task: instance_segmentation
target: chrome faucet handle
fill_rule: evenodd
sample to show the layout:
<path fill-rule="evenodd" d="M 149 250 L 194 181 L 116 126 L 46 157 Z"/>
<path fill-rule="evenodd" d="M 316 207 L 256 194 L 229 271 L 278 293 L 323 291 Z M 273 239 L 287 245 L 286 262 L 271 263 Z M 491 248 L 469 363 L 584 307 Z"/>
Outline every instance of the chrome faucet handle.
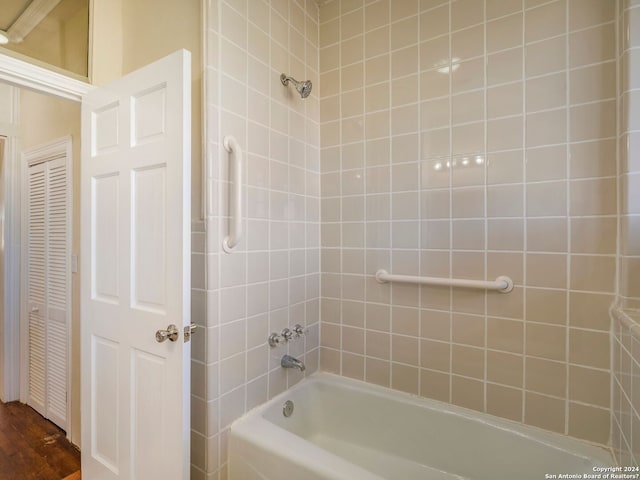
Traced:
<path fill-rule="evenodd" d="M 268 338 L 268 342 L 270 347 L 275 347 L 279 345 L 283 342 L 285 341 L 284 337 L 281 335 L 277 333 L 272 333 Z"/>
<path fill-rule="evenodd" d="M 297 324 L 293 326 L 293 331 L 296 337 L 297 338 L 305 334 L 304 328 L 299 324 Z"/>
<path fill-rule="evenodd" d="M 284 328 L 282 331 L 282 336 L 287 342 L 291 340 L 293 338 L 294 334 L 295 333 L 288 328 Z"/>

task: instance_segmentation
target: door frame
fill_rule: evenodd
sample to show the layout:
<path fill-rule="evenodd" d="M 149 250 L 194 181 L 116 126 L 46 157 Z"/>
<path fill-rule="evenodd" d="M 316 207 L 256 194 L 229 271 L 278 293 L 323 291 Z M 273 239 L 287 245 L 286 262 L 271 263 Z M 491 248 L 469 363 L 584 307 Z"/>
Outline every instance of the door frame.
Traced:
<path fill-rule="evenodd" d="M 0 80 L 18 87 L 26 88 L 39 92 L 74 101 L 81 102 L 83 95 L 91 90 L 95 87 L 90 84 L 24 61 L 4 54 L 0 53 Z"/>
<path fill-rule="evenodd" d="M 0 394 L 3 401 L 19 400 L 20 389 L 19 368 L 20 357 L 19 346 L 19 317 L 20 313 L 19 282 L 9 281 L 19 277 L 20 232 L 19 227 L 19 205 L 15 202 L 20 199 L 19 170 L 18 154 L 19 150 L 19 131 L 17 125 L 19 117 L 19 98 L 18 89 L 13 89 L 11 106 L 13 110 L 11 123 L 0 123 L 0 134 L 4 139 L 4 161 L 5 177 L 4 181 L 5 199 L 4 239 L 5 261 L 4 281 L 5 288 L 4 305 L 0 306 L 4 311 L 3 366 L 3 380 L 0 386 Z"/>
<path fill-rule="evenodd" d="M 71 341 L 73 308 L 72 301 L 72 272 L 71 265 L 73 230 L 73 178 L 72 137 L 68 135 L 33 148 L 21 153 L 20 158 L 22 206 L 20 214 L 21 226 L 20 290 L 20 401 L 28 404 L 29 391 L 29 313 L 27 308 L 28 298 L 28 256 L 26 255 L 28 242 L 28 212 L 27 208 L 28 188 L 26 182 L 28 178 L 28 169 L 32 166 L 64 156 L 67 182 L 66 188 L 67 216 L 67 226 L 66 239 L 69 254 L 66 269 L 67 280 L 66 301 L 68 306 L 65 322 L 67 337 L 66 367 L 67 381 L 66 387 L 67 395 L 66 408 L 67 424 L 65 429 L 67 438 L 71 441 L 72 423 L 72 399 L 71 390 L 73 345 Z"/>
<path fill-rule="evenodd" d="M 0 53 L 0 80 L 11 85 L 70 100 L 81 103 L 83 95 L 96 88 L 92 85 L 7 55 Z M 16 312 L 11 318 L 5 318 L 4 333 L 11 345 L 20 345 L 21 306 L 20 296 L 16 294 L 7 299 L 6 311 Z M 4 364 L 6 372 L 13 372 L 5 382 L 7 392 L 13 392 L 16 400 L 21 389 L 21 376 L 20 371 L 21 355 L 5 352 Z M 5 245 L 6 258 L 10 260 L 10 264 L 13 268 L 12 273 L 15 279 L 20 273 L 20 241 L 15 246 L 10 242 Z M 7 184 L 15 186 L 21 185 L 21 173 L 17 163 L 17 150 L 14 146 L 13 159 L 8 154 L 7 159 L 15 162 L 16 167 L 7 172 Z M 21 232 L 20 215 L 12 215 L 7 218 L 6 229 L 10 232 Z M 19 188 L 11 188 L 6 199 L 8 205 L 17 206 L 21 205 L 21 194 Z M 71 430 L 67 427 L 68 436 Z"/>

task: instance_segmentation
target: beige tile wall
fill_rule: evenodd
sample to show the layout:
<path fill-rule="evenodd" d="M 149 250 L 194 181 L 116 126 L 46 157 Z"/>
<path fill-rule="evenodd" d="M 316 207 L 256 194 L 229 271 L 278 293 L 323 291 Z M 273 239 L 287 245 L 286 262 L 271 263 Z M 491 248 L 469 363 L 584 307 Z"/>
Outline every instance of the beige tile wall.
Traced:
<path fill-rule="evenodd" d="M 640 194 L 640 138 L 640 79 L 638 75 L 640 63 L 640 3 L 630 0 L 623 0 L 622 5 L 620 23 L 620 39 L 619 43 L 621 57 L 620 86 L 620 155 L 621 163 L 620 176 L 621 252 L 621 265 L 620 292 L 624 308 L 640 309 Z"/>
<path fill-rule="evenodd" d="M 640 68 L 640 39 L 637 35 L 640 24 L 640 1 L 623 0 L 620 4 L 618 14 L 619 106 L 619 137 L 620 225 L 619 294 L 617 308 L 613 309 L 613 364 L 612 447 L 620 465 L 638 465 L 640 461 L 640 401 L 637 394 L 640 370 L 638 354 L 640 347 L 637 324 L 640 320 L 638 313 L 640 294 L 640 199 L 636 177 L 640 178 L 640 165 L 637 161 L 640 151 L 638 141 L 640 129 L 634 117 L 640 106 L 636 98 L 640 85 L 637 75 Z"/>
<path fill-rule="evenodd" d="M 318 8 L 313 0 L 209 0 L 206 13 L 207 34 L 206 91 L 207 100 L 208 182 L 214 195 L 208 202 L 206 259 L 207 329 L 205 361 L 196 366 L 203 370 L 206 381 L 199 391 L 203 403 L 193 413 L 193 422 L 207 425 L 201 440 L 202 449 L 192 473 L 192 479 L 226 479 L 227 439 L 229 424 L 238 417 L 302 379 L 302 374 L 279 367 L 280 357 L 288 352 L 304 360 L 309 374 L 316 370 L 319 362 L 320 254 L 320 222 L 318 26 Z M 222 252 L 221 241 L 227 235 L 228 157 L 220 145 L 223 135 L 234 134 L 244 150 L 245 219 L 243 240 L 232 254 Z M 272 350 L 267 345 L 268 334 L 299 323 L 308 329 L 304 338 Z M 302 100 L 292 87 L 285 88 L 278 79 L 283 71 L 301 80 L 311 79 L 315 85 L 310 97 Z"/>
<path fill-rule="evenodd" d="M 321 365 L 323 369 L 601 443 L 609 443 L 610 347 L 608 308 L 615 292 L 616 256 L 616 93 L 615 2 L 608 0 L 333 0 L 320 8 L 321 228 L 322 306 Z M 380 268 L 399 274 L 488 279 L 509 274 L 517 285 L 509 295 L 445 288 L 377 284 L 372 275 Z"/>
<path fill-rule="evenodd" d="M 206 241 L 205 226 L 203 221 L 193 220 L 191 231 L 191 259 L 191 321 L 197 325 L 197 333 L 192 336 L 191 369 L 191 409 L 192 413 L 191 432 L 191 478 L 197 478 L 204 468 L 207 434 L 205 385 L 207 381 L 206 374 L 206 368 L 207 360 L 206 356 L 207 328 L 206 301 L 207 296 L 205 275 L 206 253 Z"/>
<path fill-rule="evenodd" d="M 640 465 L 640 403 L 637 398 L 637 391 L 640 380 L 640 343 L 637 325 L 640 320 L 640 315 L 625 316 L 621 311 L 617 311 L 614 319 L 613 340 L 613 370 L 612 423 L 612 447 L 619 465 Z M 631 327 L 635 330 L 632 334 Z"/>

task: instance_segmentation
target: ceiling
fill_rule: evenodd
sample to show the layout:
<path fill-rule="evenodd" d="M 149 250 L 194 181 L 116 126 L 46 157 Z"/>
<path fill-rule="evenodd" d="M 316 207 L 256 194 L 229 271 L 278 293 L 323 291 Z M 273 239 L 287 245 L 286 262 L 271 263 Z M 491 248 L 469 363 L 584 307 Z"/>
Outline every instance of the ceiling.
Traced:
<path fill-rule="evenodd" d="M 16 20 L 24 11 L 33 0 L 2 0 L 2 8 L 0 8 L 0 30 L 7 31 Z"/>

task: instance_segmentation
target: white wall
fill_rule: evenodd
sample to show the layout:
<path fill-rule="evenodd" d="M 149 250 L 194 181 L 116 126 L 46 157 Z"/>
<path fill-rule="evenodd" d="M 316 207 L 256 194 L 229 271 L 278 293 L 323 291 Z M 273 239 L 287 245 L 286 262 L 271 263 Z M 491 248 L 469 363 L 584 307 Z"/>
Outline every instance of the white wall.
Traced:
<path fill-rule="evenodd" d="M 91 17 L 92 39 L 92 54 L 90 60 L 91 82 L 96 85 L 102 85 L 118 78 L 122 75 L 123 28 L 122 11 L 122 0 L 93 0 Z"/>

